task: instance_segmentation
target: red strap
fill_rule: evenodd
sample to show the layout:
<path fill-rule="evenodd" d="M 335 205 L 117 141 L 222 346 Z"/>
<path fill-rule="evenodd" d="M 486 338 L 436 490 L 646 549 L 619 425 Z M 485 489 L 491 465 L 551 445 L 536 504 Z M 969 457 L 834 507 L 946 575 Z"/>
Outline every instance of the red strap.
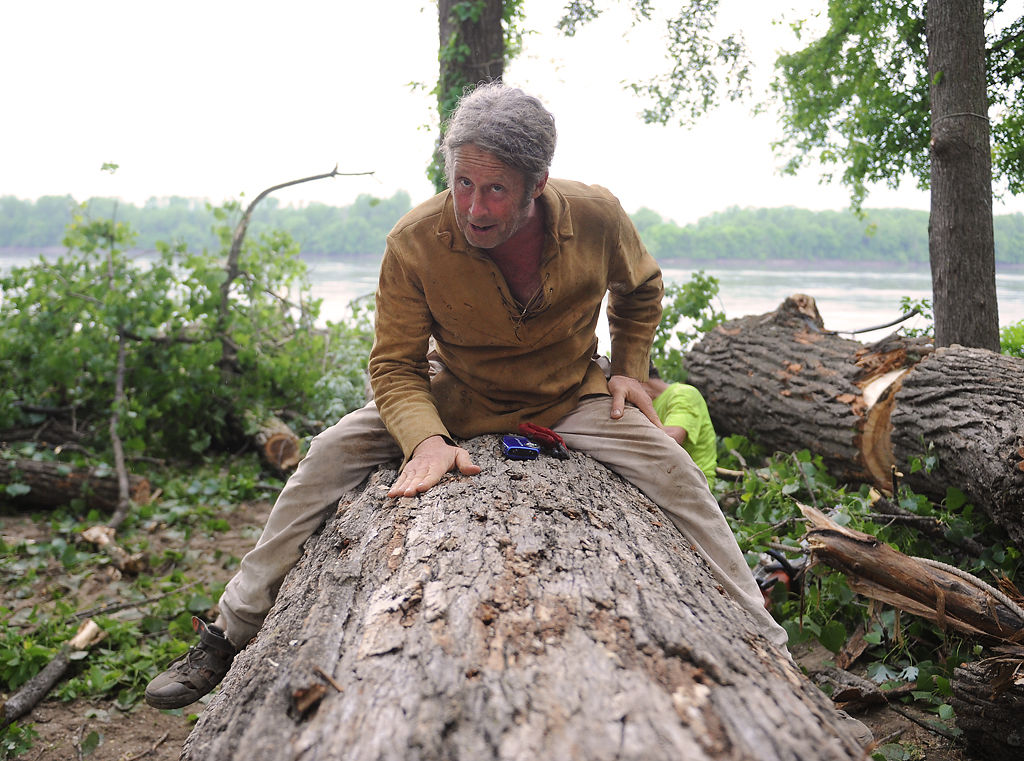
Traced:
<path fill-rule="evenodd" d="M 561 436 L 552 430 L 532 423 L 521 423 L 519 426 L 519 431 L 522 435 L 533 437 L 546 444 L 553 445 L 560 445 L 565 446 L 565 443 Z"/>

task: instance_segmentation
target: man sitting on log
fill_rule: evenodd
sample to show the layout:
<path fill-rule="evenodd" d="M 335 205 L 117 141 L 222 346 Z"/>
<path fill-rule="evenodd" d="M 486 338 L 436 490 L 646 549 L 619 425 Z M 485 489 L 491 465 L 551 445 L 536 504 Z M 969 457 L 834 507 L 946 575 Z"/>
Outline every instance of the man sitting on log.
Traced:
<path fill-rule="evenodd" d="M 148 685 L 145 700 L 157 708 L 184 707 L 209 692 L 224 678 L 233 658 L 258 632 L 288 571 L 299 560 L 303 545 L 345 494 L 356 490 L 379 465 L 406 458 L 388 497 L 413 497 L 433 487 L 450 470 L 470 477 L 481 470 L 455 441 L 487 433 L 509 433 L 526 421 L 554 429 L 571 449 L 586 453 L 634 484 L 659 506 L 702 556 L 723 588 L 755 619 L 756 627 L 778 645 L 788 636 L 764 609 L 762 596 L 700 469 L 685 450 L 663 432 L 642 383 L 647 379 L 651 343 L 661 315 L 662 273 L 616 198 L 604 188 L 547 177 L 557 138 L 553 118 L 536 98 L 496 81 L 465 95 L 448 123 L 442 148 L 449 188 L 405 215 L 388 235 L 376 298 L 375 341 L 368 366 L 375 399 L 314 438 L 308 453 L 282 490 L 256 547 L 245 555 L 219 602 L 219 616 L 213 625 L 194 619 L 200 642 Z M 597 347 L 596 326 L 606 292 L 611 343 L 611 375 L 608 379 L 592 358 Z M 443 369 L 431 378 L 427 354 L 431 336 Z"/>

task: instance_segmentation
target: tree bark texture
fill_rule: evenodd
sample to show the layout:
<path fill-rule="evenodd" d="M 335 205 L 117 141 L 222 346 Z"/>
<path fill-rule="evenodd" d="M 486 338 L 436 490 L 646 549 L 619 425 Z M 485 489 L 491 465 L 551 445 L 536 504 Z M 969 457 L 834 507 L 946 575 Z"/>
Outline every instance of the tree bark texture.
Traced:
<path fill-rule="evenodd" d="M 22 459 L 0 460 L 0 484 L 23 483 L 30 487 L 30 491 L 13 499 L 9 494 L 4 498 L 15 503 L 47 508 L 53 508 L 77 498 L 84 499 L 89 506 L 110 512 L 117 507 L 120 497 L 118 475 L 110 470 L 73 468 L 63 463 Z M 150 484 L 144 477 L 132 475 L 128 477 L 130 498 L 136 505 L 148 502 L 150 495 Z"/>
<path fill-rule="evenodd" d="M 927 33 L 931 110 L 931 202 L 929 238 L 936 345 L 943 346 L 958 344 L 1000 351 L 996 292 L 992 205 L 990 138 L 987 103 L 985 21 L 983 0 L 929 0 L 927 7 Z"/>
<path fill-rule="evenodd" d="M 504 4 L 502 0 L 477 0 L 473 3 L 462 0 L 439 0 L 438 5 L 440 58 L 440 96 L 443 101 L 446 94 L 454 88 L 459 94 L 466 85 L 474 85 L 481 81 L 500 78 L 503 73 L 505 54 L 502 20 Z M 449 114 L 441 114 L 443 122 Z"/>
<path fill-rule="evenodd" d="M 450 476 L 419 498 L 385 499 L 395 471 L 382 468 L 353 501 L 343 501 L 288 577 L 260 634 L 239 656 L 185 745 L 181 759 L 260 760 L 335 759 L 600 760 L 605 759 L 855 759 L 863 754 L 835 717 L 832 703 L 782 653 L 755 631 L 738 605 L 724 595 L 697 554 L 658 509 L 631 486 L 584 455 L 520 463 L 500 459 L 497 436 L 481 436 L 464 444 L 484 471 L 476 477 Z"/>
<path fill-rule="evenodd" d="M 1024 711 L 1024 651 L 1018 648 L 1015 653 L 999 655 L 959 666 L 954 671 L 951 703 L 956 713 L 958 726 L 963 732 L 973 757 L 995 761 L 1024 761 L 1024 726 L 1020 723 Z"/>
<path fill-rule="evenodd" d="M 703 392 L 718 434 L 745 434 L 771 451 L 789 452 L 804 449 L 821 456 L 826 467 L 839 481 L 872 484 L 890 493 L 894 465 L 914 490 L 937 499 L 945 498 L 948 487 L 957 487 L 1007 531 L 1019 547 L 1024 545 L 1021 511 L 1024 496 L 1024 360 L 978 349 L 952 347 L 936 350 L 926 343 L 893 335 L 870 346 L 826 332 L 812 297 L 800 294 L 789 298 L 775 312 L 728 321 L 705 336 L 685 357 L 690 382 Z M 912 461 L 922 462 L 933 456 L 937 463 L 929 470 L 912 468 Z"/>

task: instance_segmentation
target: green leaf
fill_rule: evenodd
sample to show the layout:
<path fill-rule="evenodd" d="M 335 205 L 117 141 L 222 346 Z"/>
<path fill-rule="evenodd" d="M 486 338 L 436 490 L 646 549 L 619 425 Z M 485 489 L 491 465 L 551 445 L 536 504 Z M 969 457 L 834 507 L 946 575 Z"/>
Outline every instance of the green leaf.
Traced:
<path fill-rule="evenodd" d="M 195 613 L 200 613 L 208 610 L 214 605 L 214 601 L 208 596 L 201 594 L 194 594 L 188 601 L 186 606 L 189 611 Z"/>
<path fill-rule="evenodd" d="M 959 510 L 962 506 L 968 502 L 967 496 L 959 489 L 955 487 L 948 487 L 946 491 L 945 506 L 951 510 Z"/>
<path fill-rule="evenodd" d="M 82 756 L 86 756 L 90 755 L 97 749 L 101 742 L 101 735 L 95 731 L 91 731 L 82 742 L 80 747 Z"/>
<path fill-rule="evenodd" d="M 825 624 L 818 636 L 819 642 L 826 648 L 834 653 L 839 651 L 848 638 L 846 627 L 840 621 L 832 620 Z"/>

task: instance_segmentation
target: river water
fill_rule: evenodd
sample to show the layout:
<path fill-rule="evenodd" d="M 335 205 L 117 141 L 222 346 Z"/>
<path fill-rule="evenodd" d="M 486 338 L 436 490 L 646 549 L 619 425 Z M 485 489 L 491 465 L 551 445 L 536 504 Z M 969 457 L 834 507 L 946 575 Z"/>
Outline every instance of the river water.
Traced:
<path fill-rule="evenodd" d="M 706 274 L 716 277 L 720 284 L 717 306 L 730 319 L 752 314 L 762 314 L 776 309 L 785 298 L 796 293 L 804 293 L 814 297 L 827 329 L 847 334 L 887 323 L 900 317 L 900 299 L 905 296 L 915 300 L 931 297 L 931 281 L 927 267 L 916 270 L 885 270 L 872 265 L 848 265 L 844 267 L 787 264 L 769 268 L 713 267 L 705 269 Z M 379 256 L 344 261 L 312 260 L 309 264 L 313 295 L 323 299 L 321 320 L 339 321 L 347 317 L 351 300 L 374 293 L 379 271 Z M 997 292 L 1001 327 L 1024 320 L 1024 271 L 997 273 Z M 667 283 L 685 283 L 692 277 L 693 269 L 665 264 L 662 269 Z M 16 255 L 0 251 L 0 274 L 13 266 L 23 266 L 37 260 L 35 255 Z M 879 339 L 895 328 L 886 328 L 855 335 L 856 339 L 867 342 Z M 607 327 L 603 322 L 598 328 L 602 351 L 608 351 Z M 904 323 L 908 328 L 922 328 L 925 322 L 917 316 Z"/>
<path fill-rule="evenodd" d="M 931 299 L 931 279 L 927 269 L 911 271 L 886 271 L 864 267 L 839 269 L 791 266 L 774 269 L 706 268 L 705 273 L 718 278 L 720 286 L 717 306 L 729 319 L 773 311 L 790 295 L 803 292 L 814 298 L 827 329 L 847 333 L 888 323 L 900 316 L 900 299 L 905 296 L 915 300 Z M 350 300 L 374 292 L 380 261 L 366 260 L 354 262 L 314 262 L 310 267 L 314 295 L 323 299 L 322 318 L 335 321 L 345 317 Z M 1024 320 L 1024 272 L 997 274 L 997 292 L 1001 326 Z M 694 270 L 665 265 L 662 272 L 667 283 L 683 283 L 690 280 Z M 891 327 L 855 335 L 857 340 L 868 342 L 879 339 L 896 329 Z M 914 317 L 902 324 L 912 328 L 924 328 L 923 318 Z M 603 351 L 607 351 L 607 327 L 602 323 L 599 336 Z"/>

